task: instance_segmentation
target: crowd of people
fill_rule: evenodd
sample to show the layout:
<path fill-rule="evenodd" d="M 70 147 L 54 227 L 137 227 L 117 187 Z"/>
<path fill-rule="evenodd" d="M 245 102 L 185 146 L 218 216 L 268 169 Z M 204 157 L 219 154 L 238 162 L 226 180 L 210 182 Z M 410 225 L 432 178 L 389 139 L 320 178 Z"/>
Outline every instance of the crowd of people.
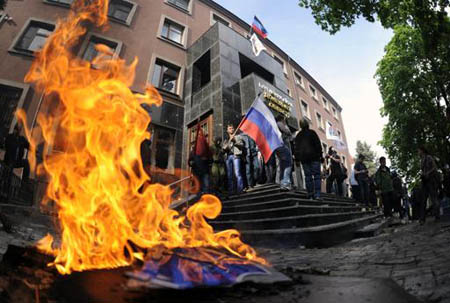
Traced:
<path fill-rule="evenodd" d="M 385 157 L 380 157 L 378 169 L 373 175 L 369 175 L 369 171 L 364 163 L 364 155 L 359 155 L 351 174 L 350 180 L 352 195 L 358 201 L 369 208 L 379 206 L 383 208 L 384 216 L 389 219 L 394 216 L 403 219 L 418 220 L 421 224 L 425 223 L 427 214 L 434 216 L 435 220 L 439 221 L 444 206 L 448 206 L 450 199 L 450 170 L 448 164 L 444 165 L 440 171 L 433 156 L 429 153 L 425 147 L 418 147 L 418 154 L 421 160 L 420 175 L 420 180 L 410 185 L 408 191 L 408 184 L 404 183 L 402 179 L 395 170 L 391 171 L 387 166 Z"/>
<path fill-rule="evenodd" d="M 309 128 L 309 121 L 305 119 L 300 120 L 300 131 L 294 133 L 288 128 L 285 117 L 279 116 L 276 120 L 283 139 L 283 145 L 277 149 L 266 162 L 254 140 L 246 134 L 235 130 L 232 124 L 227 126 L 227 137 L 223 140 L 218 136 L 210 148 L 210 156 L 200 157 L 191 152 L 189 163 L 194 174 L 200 182 L 200 194 L 211 193 L 222 196 L 238 195 L 251 189 L 258 184 L 278 184 L 282 190 L 288 191 L 294 188 L 295 168 L 302 168 L 308 198 L 321 200 L 322 184 L 326 192 L 345 197 L 348 192 L 346 182 L 348 171 L 337 151 L 332 147 L 325 151 L 316 132 Z M 385 218 L 397 217 L 401 219 L 416 219 L 423 223 L 427 214 L 432 214 L 438 221 L 442 210 L 441 204 L 450 203 L 450 170 L 448 164 L 440 171 L 434 159 L 424 147 L 420 147 L 418 153 L 421 159 L 421 181 L 409 188 L 395 170 L 391 171 L 386 164 L 386 157 L 378 158 L 378 166 L 375 173 L 370 174 L 363 154 L 358 155 L 348 180 L 351 190 L 351 196 L 367 209 L 382 207 Z"/>
<path fill-rule="evenodd" d="M 300 162 L 304 173 L 306 186 L 308 190 L 308 198 L 315 199 L 320 199 L 322 181 L 326 179 L 326 191 L 343 197 L 345 190 L 342 182 L 347 178 L 347 171 L 336 151 L 331 147 L 325 156 L 321 142 L 317 134 L 309 128 L 309 120 L 303 119 L 300 124 L 301 128 L 300 132 L 292 132 L 287 124 L 286 118 L 280 115 L 276 119 L 277 125 L 282 137 L 282 146 L 278 147 L 266 162 L 254 140 L 245 133 L 236 131 L 233 124 L 227 125 L 227 136 L 224 141 L 219 137 L 215 138 L 212 144 L 209 148 L 210 152 L 202 155 L 196 155 L 195 146 L 192 147 L 189 158 L 189 163 L 193 173 L 200 182 L 200 193 L 213 193 L 220 196 L 226 196 L 237 195 L 252 189 L 258 184 L 272 184 L 277 183 L 284 192 L 294 189 L 294 175 L 295 167 L 300 167 Z"/>

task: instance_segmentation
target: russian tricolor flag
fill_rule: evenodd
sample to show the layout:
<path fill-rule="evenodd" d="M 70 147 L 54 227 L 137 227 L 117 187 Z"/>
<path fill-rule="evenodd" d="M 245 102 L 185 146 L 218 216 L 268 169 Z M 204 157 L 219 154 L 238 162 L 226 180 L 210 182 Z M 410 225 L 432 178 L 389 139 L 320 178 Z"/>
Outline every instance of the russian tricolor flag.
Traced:
<path fill-rule="evenodd" d="M 252 25 L 252 29 L 259 35 L 263 38 L 266 38 L 268 33 L 267 31 L 259 20 L 255 15 L 254 18 Z"/>
<path fill-rule="evenodd" d="M 272 113 L 262 100 L 258 97 L 248 111 L 238 128 L 251 137 L 256 143 L 264 158 L 265 162 L 267 162 L 274 151 L 279 147 L 283 145 L 282 136 Z"/>

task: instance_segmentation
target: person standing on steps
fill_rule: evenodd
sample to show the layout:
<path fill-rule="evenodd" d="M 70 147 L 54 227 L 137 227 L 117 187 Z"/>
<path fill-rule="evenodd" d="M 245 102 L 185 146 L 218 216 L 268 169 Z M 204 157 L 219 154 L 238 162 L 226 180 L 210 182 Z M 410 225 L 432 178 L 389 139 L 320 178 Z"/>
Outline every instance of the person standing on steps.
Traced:
<path fill-rule="evenodd" d="M 437 222 L 440 218 L 440 204 L 438 198 L 438 192 L 440 185 L 440 176 L 434 159 L 425 147 L 419 147 L 418 152 L 421 159 L 421 176 L 423 189 L 426 199 L 430 198 L 433 213 L 434 217 Z M 425 216 L 421 216 L 421 220 L 425 221 Z"/>
<path fill-rule="evenodd" d="M 354 168 L 355 178 L 359 185 L 359 189 L 360 193 L 359 197 L 359 201 L 367 206 L 369 205 L 369 179 L 368 170 L 365 164 L 364 163 L 365 157 L 363 154 L 359 154 L 356 162 L 354 166 Z"/>
<path fill-rule="evenodd" d="M 228 188 L 228 195 L 239 194 L 243 193 L 243 185 L 244 187 L 243 178 L 241 172 L 241 167 L 243 152 L 245 147 L 244 142 L 241 135 L 235 133 L 235 129 L 232 124 L 228 124 L 227 129 L 228 139 L 223 143 L 222 147 L 226 156 L 225 157 L 225 161 L 227 174 Z M 236 188 L 234 187 L 234 183 L 233 176 L 236 180 Z"/>
<path fill-rule="evenodd" d="M 292 188 L 291 180 L 292 164 L 292 155 L 291 150 L 290 143 L 292 136 L 292 134 L 288 126 L 287 127 L 286 117 L 279 115 L 276 119 L 277 125 L 282 135 L 283 145 L 276 150 L 276 153 L 279 158 L 280 166 L 280 187 L 282 191 L 290 191 Z"/>
<path fill-rule="evenodd" d="M 308 198 L 321 199 L 321 163 L 323 160 L 323 152 L 321 142 L 316 132 L 310 129 L 308 120 L 304 118 L 300 121 L 301 130 L 295 138 L 295 148 L 294 152 L 296 165 L 298 166 L 301 162 L 305 177 L 305 181 L 308 197 Z"/>
<path fill-rule="evenodd" d="M 384 213 L 384 217 L 388 218 L 392 217 L 393 190 L 394 190 L 390 171 L 386 164 L 386 157 L 380 157 L 379 161 L 380 165 L 376 173 L 375 172 L 375 177 L 374 182 L 375 180 L 376 187 L 380 194 L 383 205 Z"/>

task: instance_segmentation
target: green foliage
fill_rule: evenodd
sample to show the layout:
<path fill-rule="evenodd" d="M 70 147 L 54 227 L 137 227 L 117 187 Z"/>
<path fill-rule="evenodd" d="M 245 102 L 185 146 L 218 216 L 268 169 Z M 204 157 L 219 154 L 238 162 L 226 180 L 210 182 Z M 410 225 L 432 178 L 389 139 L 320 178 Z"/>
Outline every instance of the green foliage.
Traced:
<path fill-rule="evenodd" d="M 383 138 L 381 143 L 391 158 L 391 162 L 408 176 L 414 178 L 417 174 L 420 166 L 416 148 L 422 145 L 426 146 L 432 154 L 438 157 L 443 162 L 449 162 L 450 146 L 447 136 L 450 132 L 449 124 L 446 115 L 446 109 L 440 89 L 436 86 L 436 79 L 431 63 L 426 54 L 421 34 L 418 30 L 408 26 L 397 26 L 394 30 L 394 36 L 385 49 L 385 55 L 378 65 L 376 76 L 384 105 L 380 113 L 390 118 L 383 130 Z"/>
<path fill-rule="evenodd" d="M 363 141 L 358 140 L 356 146 L 356 153 L 355 158 L 356 160 L 360 154 L 364 155 L 365 157 L 364 163 L 368 169 L 369 173 L 369 175 L 373 175 L 376 172 L 377 168 L 377 163 L 376 165 L 377 160 L 377 156 L 376 152 L 372 150 L 370 145 L 366 142 L 361 142 Z"/>
<path fill-rule="evenodd" d="M 359 17 L 372 22 L 379 20 L 383 27 L 394 29 L 394 36 L 385 49 L 385 55 L 378 65 L 376 77 L 384 103 L 381 114 L 387 117 L 389 121 L 383 130 L 382 146 L 386 149 L 393 166 L 398 168 L 408 179 L 415 179 L 419 170 L 419 158 L 417 154 L 417 147 L 424 144 L 433 155 L 440 159 L 441 164 L 450 162 L 450 22 L 446 11 L 449 7 L 450 0 L 338 0 L 299 0 L 299 6 L 311 9 L 317 24 L 333 35 L 343 27 L 351 27 Z"/>

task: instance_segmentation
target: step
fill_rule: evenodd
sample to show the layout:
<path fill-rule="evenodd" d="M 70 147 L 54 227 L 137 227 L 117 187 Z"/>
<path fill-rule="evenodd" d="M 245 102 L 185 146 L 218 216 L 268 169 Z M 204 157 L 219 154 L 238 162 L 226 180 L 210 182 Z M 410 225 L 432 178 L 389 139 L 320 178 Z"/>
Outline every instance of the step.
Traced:
<path fill-rule="evenodd" d="M 355 212 L 361 210 L 361 208 L 356 206 L 331 206 L 327 204 L 319 205 L 298 205 L 298 202 L 293 201 L 290 199 L 281 200 L 273 201 L 276 203 L 262 203 L 262 205 L 267 207 L 259 209 L 252 207 L 249 210 L 243 211 L 237 207 L 235 208 L 228 208 L 222 211 L 221 215 L 214 220 L 221 221 L 234 220 L 257 219 L 293 216 L 311 214 L 329 213 L 350 212 Z M 261 206 L 261 204 L 253 204 L 252 206 L 256 205 Z M 310 200 L 305 200 L 308 201 L 314 202 Z"/>
<path fill-rule="evenodd" d="M 223 208 L 252 204 L 257 203 L 269 202 L 277 200 L 286 199 L 290 198 L 298 200 L 299 202 L 301 201 L 307 204 L 314 204 L 312 205 L 322 204 L 326 203 L 327 204 L 347 206 L 353 206 L 357 205 L 355 202 L 351 203 L 347 202 L 343 202 L 332 200 L 325 200 L 321 201 L 313 200 L 306 199 L 306 196 L 297 193 L 289 192 L 281 192 L 269 195 L 265 194 L 255 195 L 248 197 L 242 197 L 238 199 L 228 200 L 222 201 Z"/>
<path fill-rule="evenodd" d="M 383 220 L 378 220 L 378 221 L 371 224 L 365 226 L 355 231 L 355 238 L 364 238 L 373 237 L 378 235 L 382 232 L 384 228 L 388 227 L 388 220 L 381 219 Z"/>
<path fill-rule="evenodd" d="M 241 235 L 245 243 L 255 246 L 266 247 L 297 247 L 301 245 L 308 247 L 329 247 L 353 239 L 354 231 L 371 222 L 381 217 L 381 214 L 372 214 L 363 217 L 317 226 L 296 228 L 261 230 L 252 230 L 242 231 Z"/>
<path fill-rule="evenodd" d="M 238 220 L 216 221 L 209 221 L 215 230 L 236 229 L 240 231 L 253 230 L 287 229 L 324 225 L 360 218 L 361 216 L 365 216 L 375 213 L 372 211 L 368 212 L 346 212 L 327 214 L 312 214 L 297 216 L 258 219 Z"/>

